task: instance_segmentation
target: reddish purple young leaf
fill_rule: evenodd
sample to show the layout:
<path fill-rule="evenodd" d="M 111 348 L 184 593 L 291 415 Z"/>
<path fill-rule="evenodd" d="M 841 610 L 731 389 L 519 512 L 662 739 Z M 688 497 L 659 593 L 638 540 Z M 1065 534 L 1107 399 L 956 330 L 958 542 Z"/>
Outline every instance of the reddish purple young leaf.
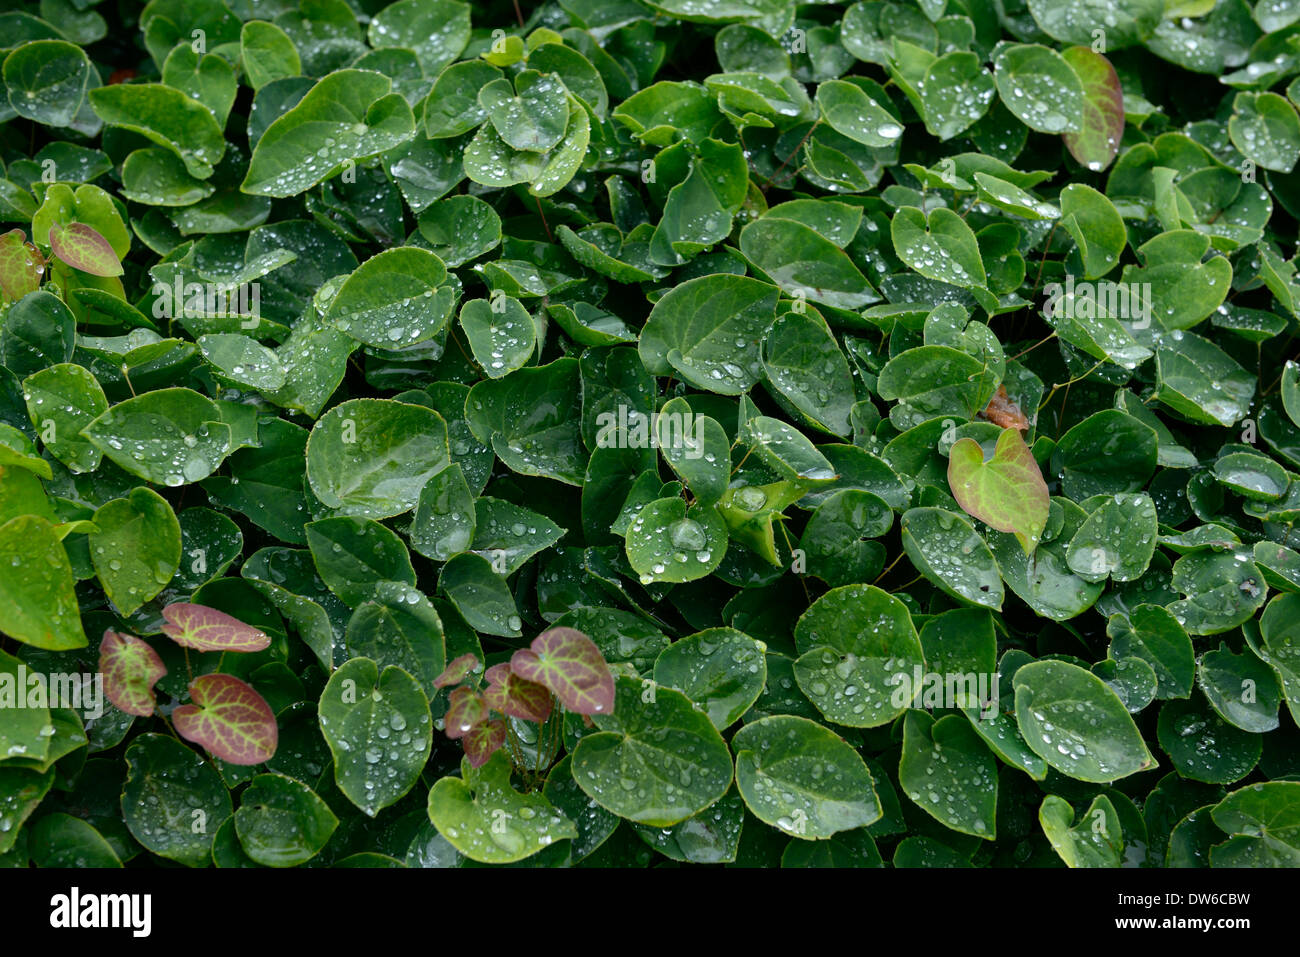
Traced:
<path fill-rule="evenodd" d="M 124 271 L 119 258 L 108 241 L 92 227 L 83 223 L 75 222 L 66 225 L 55 223 L 50 229 L 48 239 L 52 254 L 69 266 L 95 276 L 106 277 L 121 276 Z"/>
<path fill-rule="evenodd" d="M 478 659 L 472 654 L 467 653 L 459 656 L 447 665 L 446 669 L 434 679 L 434 686 L 440 688 L 453 684 L 457 684 L 478 667 Z"/>
<path fill-rule="evenodd" d="M 524 679 L 513 673 L 507 665 L 503 663 L 490 668 L 487 676 L 492 683 L 483 694 L 485 705 L 512 717 L 542 723 L 551 715 L 553 704 L 551 692 L 544 686 Z"/>
<path fill-rule="evenodd" d="M 487 710 L 480 695 L 472 689 L 462 686 L 453 690 L 449 697 L 449 706 L 444 719 L 445 732 L 448 738 L 454 739 L 462 737 L 487 717 Z"/>
<path fill-rule="evenodd" d="M 506 728 L 504 722 L 498 719 L 493 719 L 476 725 L 463 737 L 462 746 L 465 754 L 472 767 L 478 768 L 485 764 L 506 739 Z"/>
<path fill-rule="evenodd" d="M 216 757 L 235 765 L 255 765 L 264 763 L 274 755 L 278 744 L 278 727 L 271 708 L 258 692 L 241 680 L 230 675 L 218 673 L 200 676 L 191 683 L 189 690 L 192 703 L 175 708 L 172 717 L 175 729 L 182 737 L 200 744 Z"/>
<path fill-rule="evenodd" d="M 536 637 L 529 648 L 518 649 L 511 658 L 511 671 L 520 677 L 543 686 L 554 692 L 566 709 L 579 714 L 611 713 L 614 705 L 615 692 L 614 677 L 597 646 L 584 634 L 575 629 L 562 627 L 549 629 Z"/>
<path fill-rule="evenodd" d="M 251 652 L 263 650 L 270 645 L 270 638 L 263 632 L 221 611 L 205 606 L 187 603 L 172 603 L 163 608 L 162 613 L 167 622 L 161 630 L 180 645 L 202 651 L 235 652 Z"/>
<path fill-rule="evenodd" d="M 98 669 L 104 677 L 104 693 L 117 708 L 127 713 L 143 717 L 151 717 L 157 704 L 153 686 L 168 672 L 158 654 L 148 643 L 132 635 L 106 630 L 101 643 Z"/>
<path fill-rule="evenodd" d="M 0 236 L 0 289 L 7 300 L 16 301 L 39 288 L 45 269 L 44 259 L 36 248 L 26 241 L 25 233 L 20 229 L 14 229 Z"/>

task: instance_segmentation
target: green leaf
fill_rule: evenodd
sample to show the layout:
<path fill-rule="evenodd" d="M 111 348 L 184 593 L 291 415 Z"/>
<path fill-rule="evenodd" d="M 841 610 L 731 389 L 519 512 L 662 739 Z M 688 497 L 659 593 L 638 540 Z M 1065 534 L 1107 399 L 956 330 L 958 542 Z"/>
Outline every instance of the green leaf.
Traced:
<path fill-rule="evenodd" d="M 987 280 L 977 241 L 970 227 L 953 211 L 944 207 L 937 208 L 928 213 L 915 207 L 903 206 L 896 211 L 891 221 L 891 237 L 894 251 L 903 262 L 922 276 L 942 282 L 967 288 L 983 288 Z"/>
<path fill-rule="evenodd" d="M 93 374 L 82 366 L 70 363 L 60 363 L 35 373 L 24 380 L 23 391 L 29 416 L 48 452 L 75 472 L 92 472 L 98 467 L 102 459 L 101 451 L 80 436 L 81 430 L 108 408 L 108 403 L 98 381 Z"/>
<path fill-rule="evenodd" d="M 80 433 L 125 471 L 155 484 L 176 487 L 204 479 L 212 474 L 232 449 L 230 425 L 223 421 L 221 407 L 205 396 L 187 388 L 167 388 L 145 393 L 116 404 L 90 422 Z"/>
<path fill-rule="evenodd" d="M 809 300 L 839 309 L 856 310 L 880 299 L 866 278 L 845 252 L 810 226 L 792 220 L 763 217 L 745 226 L 740 235 L 740 247 L 745 256 L 796 301 Z"/>
<path fill-rule="evenodd" d="M 979 57 L 970 52 L 954 50 L 937 59 L 928 66 L 918 86 L 924 122 L 928 131 L 941 140 L 949 140 L 965 131 L 986 114 L 994 99 L 996 88 L 993 76 L 982 65 Z"/>
<path fill-rule="evenodd" d="M 221 333 L 201 336 L 197 340 L 202 354 L 220 375 L 234 383 L 260 391 L 273 392 L 283 387 L 285 380 L 285 371 L 277 354 L 247 336 L 234 333 Z"/>
<path fill-rule="evenodd" d="M 1181 776 L 1194 780 L 1222 784 L 1232 783 L 1245 777 L 1259 761 L 1262 748 L 1260 735 L 1244 731 L 1224 721 L 1209 705 L 1203 697 L 1197 696 L 1189 700 L 1166 701 L 1161 707 L 1157 729 L 1158 741 Z"/>
<path fill-rule="evenodd" d="M 638 511 L 626 535 L 626 552 L 629 563 L 645 585 L 654 582 L 688 582 L 706 577 L 717 568 L 727 551 L 727 525 L 713 507 L 700 504 L 689 507 L 682 498 L 659 498 L 646 504 Z"/>
<path fill-rule="evenodd" d="M 474 769 L 466 758 L 461 763 L 461 777 L 442 777 L 435 783 L 428 796 L 428 817 L 441 835 L 466 857 L 486 864 L 506 864 L 532 856 L 558 840 L 574 839 L 579 836 L 578 828 L 540 793 L 521 794 L 510 785 L 510 760 L 500 750 L 480 768 Z"/>
<path fill-rule="evenodd" d="M 365 657 L 354 657 L 334 672 L 324 690 L 319 701 L 320 728 L 334 758 L 334 776 L 339 788 L 351 802 L 372 818 L 383 808 L 398 802 L 415 784 L 432 750 L 432 726 L 427 700 L 417 681 L 405 671 L 390 665 L 381 671 L 377 662 Z"/>
<path fill-rule="evenodd" d="M 301 75 L 301 62 L 297 49 L 288 35 L 275 24 L 261 20 L 250 20 L 242 25 L 240 37 L 240 61 L 250 86 L 256 91 L 276 80 Z"/>
<path fill-rule="evenodd" d="M 728 790 L 734 773 L 726 744 L 703 712 L 696 710 L 681 692 L 623 676 L 617 680 L 615 705 L 611 713 L 594 717 L 598 731 L 581 737 L 573 754 L 573 776 L 585 793 L 599 805 L 625 819 L 658 827 L 669 827 L 713 805 Z"/>
<path fill-rule="evenodd" d="M 869 147 L 885 147 L 893 145 L 903 133 L 902 126 L 889 111 L 876 102 L 860 87 L 848 81 L 829 80 L 817 85 L 816 103 L 824 120 L 838 132 Z"/>
<path fill-rule="evenodd" d="M 351 399 L 333 407 L 313 426 L 306 445 L 306 474 L 312 490 L 324 505 L 347 515 L 376 519 L 396 516 L 416 507 L 423 484 L 449 464 L 446 421 L 432 409 L 387 399 Z"/>
<path fill-rule="evenodd" d="M 71 311 L 56 297 L 46 290 L 30 292 L 9 308 L 0 323 L 0 362 L 17 375 L 26 376 L 56 364 L 65 363 L 72 359 L 75 335 L 75 319 Z"/>
<path fill-rule="evenodd" d="M 949 452 L 948 483 L 959 505 L 969 514 L 999 531 L 1014 533 L 1027 554 L 1033 552 L 1046 526 L 1048 518 L 1049 493 L 1038 466 L 1017 428 L 1002 429 L 991 460 L 985 462 L 983 448 L 972 438 L 962 438 L 953 444 Z M 1151 538 L 1154 549 L 1154 534 Z"/>
<path fill-rule="evenodd" d="M 900 521 L 903 547 L 914 567 L 943 591 L 959 601 L 1000 610 L 1004 599 L 1004 590 L 999 566 L 987 544 L 963 516 L 939 507 L 925 507 L 906 510 Z"/>
<path fill-rule="evenodd" d="M 704 708 L 714 726 L 722 731 L 734 724 L 754 703 L 764 688 L 767 677 L 764 644 L 733 628 L 710 628 L 679 640 L 663 651 L 655 662 L 654 679 L 657 684 L 681 691 L 694 703 Z"/>
<path fill-rule="evenodd" d="M 654 305 L 642 331 L 637 349 L 647 369 L 655 375 L 676 374 L 697 388 L 725 395 L 740 395 L 749 389 L 763 375 L 759 343 L 774 321 L 778 294 L 776 287 L 747 277 L 719 274 L 699 277 L 676 285 Z"/>
<path fill-rule="evenodd" d="M 872 579 L 884 568 L 884 546 L 870 539 L 884 535 L 893 523 L 893 512 L 887 503 L 876 494 L 860 489 L 841 489 L 824 500 L 809 519 L 799 543 L 808 560 L 808 573 L 817 576 L 833 587 Z"/>
<path fill-rule="evenodd" d="M 524 366 L 537 348 L 537 329 L 532 317 L 517 299 L 506 296 L 494 296 L 493 300 L 477 299 L 468 301 L 462 307 L 459 320 L 475 359 L 489 378 L 499 378 Z"/>
<path fill-rule="evenodd" d="M 1166 606 L 1191 635 L 1218 634 L 1239 626 L 1251 618 L 1266 600 L 1267 589 L 1259 570 L 1246 552 L 1229 551 L 1225 552 L 1199 551 L 1184 555 L 1173 564 L 1172 587 L 1185 596 L 1183 600 L 1173 602 Z"/>
<path fill-rule="evenodd" d="M 305 528 L 308 543 L 317 572 L 328 587 L 351 608 L 371 598 L 377 585 L 382 582 L 403 582 L 414 587 L 416 578 L 406 546 L 398 535 L 377 521 L 347 516 L 336 516 L 309 523 Z"/>
<path fill-rule="evenodd" d="M 421 213 L 418 220 L 419 235 L 430 245 L 431 251 L 449 267 L 460 266 L 488 252 L 500 244 L 502 237 L 502 225 L 500 217 L 490 205 L 477 197 L 469 195 L 456 195 L 435 202 Z"/>
<path fill-rule="evenodd" d="M 346 632 L 346 643 L 350 655 L 372 658 L 380 666 L 397 666 L 415 678 L 432 697 L 436 677 L 444 670 L 446 654 L 443 624 L 432 604 L 421 592 L 406 583 L 385 581 L 375 584 L 372 598 L 358 606 L 348 621 Z"/>
<path fill-rule="evenodd" d="M 1158 527 L 1156 508 L 1149 496 L 1139 493 L 1126 496 L 1122 493 L 1109 496 L 1096 505 L 1086 521 L 1070 540 L 1067 551 L 1067 561 L 1072 571 L 1087 582 L 1104 581 L 1108 575 L 1115 581 L 1132 581 L 1140 578 L 1148 568 L 1155 550 Z"/>
<path fill-rule="evenodd" d="M 391 79 L 369 70 L 340 70 L 320 79 L 294 107 L 272 122 L 256 143 L 241 189 L 246 193 L 280 198 L 294 196 L 335 175 L 348 166 L 387 151 L 409 140 L 414 135 L 414 119 L 409 106 L 400 94 L 391 92 Z"/>
<path fill-rule="evenodd" d="M 1119 697 L 1102 680 L 1081 667 L 1062 661 L 1036 661 L 1019 668 L 1014 676 L 1016 720 L 1028 746 L 1054 769 L 1075 780 L 1106 783 L 1155 766 L 1155 761 Z"/>
<path fill-rule="evenodd" d="M 1300 663 L 1297 659 L 1300 645 L 1300 618 L 1295 617 L 1300 604 L 1300 595 L 1290 593 L 1277 595 L 1270 601 L 1260 620 L 1260 631 L 1263 647 L 1258 649 L 1262 658 L 1274 671 L 1282 687 L 1286 702 L 1293 719 L 1300 713 Z"/>
<path fill-rule="evenodd" d="M 1244 787 L 1231 793 L 1210 811 L 1214 824 L 1225 833 L 1232 835 L 1231 839 L 1211 850 L 1211 861 L 1214 866 L 1239 867 L 1293 867 L 1300 858 L 1300 840 L 1297 836 L 1297 821 L 1300 817 L 1300 787 L 1292 781 L 1271 781 Z"/>
<path fill-rule="evenodd" d="M 908 689 L 914 668 L 924 668 L 920 642 L 905 604 L 874 586 L 855 584 L 833 589 L 814 601 L 795 624 L 796 645 L 800 653 L 793 672 L 800 689 L 827 719 L 848 727 L 876 727 L 890 722 L 908 708 L 916 689 Z"/>
<path fill-rule="evenodd" d="M 1036 44 L 1009 43 L 1001 46 L 994 56 L 995 78 L 1001 101 L 1015 116 L 1032 129 L 1051 134 L 1082 132 L 1085 98 L 1084 87 L 1078 75 L 1061 55 L 1051 48 Z"/>
<path fill-rule="evenodd" d="M 463 553 L 454 556 L 444 565 L 438 583 L 439 591 L 447 597 L 474 631 L 506 637 L 519 637 L 522 623 L 513 597 L 505 582 L 494 570 L 491 562 L 475 553 Z"/>
<path fill-rule="evenodd" d="M 1295 108 L 1285 97 L 1269 92 L 1258 93 L 1240 92 L 1233 100 L 1233 114 L 1228 121 L 1228 133 L 1233 144 L 1249 160 L 1267 169 L 1285 173 L 1291 172 L 1300 156 L 1300 119 Z"/>
<path fill-rule="evenodd" d="M 52 39 L 27 42 L 12 50 L 3 62 L 3 79 L 8 92 L 8 104 L 20 117 L 53 127 L 70 127 L 82 106 L 93 68 L 84 51 L 71 43 Z"/>
<path fill-rule="evenodd" d="M 1068 801 L 1055 795 L 1048 795 L 1040 807 L 1038 817 L 1040 825 L 1056 853 L 1070 868 L 1093 867 L 1117 868 L 1122 864 L 1125 839 L 1120 820 L 1110 799 L 1104 795 L 1097 795 L 1075 825 L 1075 811 Z"/>
<path fill-rule="evenodd" d="M 0 853 L 7 853 L 13 848 L 19 837 L 24 835 L 23 824 L 36 810 L 53 784 L 54 772 L 41 772 L 18 766 L 0 765 Z"/>
<path fill-rule="evenodd" d="M 64 813 L 54 813 L 42 817 L 31 829 L 29 839 L 36 850 L 35 866 L 47 868 L 121 868 L 122 863 L 112 847 L 94 827 L 85 821 Z"/>
<path fill-rule="evenodd" d="M 1190 695 L 1195 671 L 1195 656 L 1191 641 L 1183 627 L 1166 608 L 1158 605 L 1142 604 L 1132 609 L 1127 616 L 1119 613 L 1112 615 L 1107 626 L 1107 634 L 1111 639 L 1109 654 L 1113 658 L 1137 657 L 1147 662 L 1157 677 L 1157 697 L 1162 698 L 1185 698 Z"/>
<path fill-rule="evenodd" d="M 454 555 L 468 550 L 474 538 L 477 521 L 474 496 L 467 484 L 460 463 L 454 463 L 432 476 L 421 489 L 410 534 L 411 545 L 417 552 L 436 561 L 446 561 Z"/>
<path fill-rule="evenodd" d="M 1079 249 L 1084 267 L 1084 278 L 1093 279 L 1106 274 L 1117 264 L 1127 243 L 1127 232 L 1122 218 L 1112 202 L 1104 195 L 1086 184 L 1072 183 L 1060 192 L 1061 225 L 1067 230 Z"/>
<path fill-rule="evenodd" d="M 254 861 L 267 867 L 291 867 L 308 862 L 322 850 L 339 824 L 338 819 L 323 800 L 306 784 L 284 775 L 271 773 L 256 776 L 242 796 L 240 806 L 234 813 L 235 829 L 244 852 Z"/>
<path fill-rule="evenodd" d="M 221 127 L 213 113 L 206 106 L 177 89 L 160 83 L 142 84 L 118 84 L 89 90 L 88 99 L 95 112 L 105 123 L 139 135 L 175 153 L 182 160 L 189 175 L 201 180 L 209 178 L 227 150 Z"/>
<path fill-rule="evenodd" d="M 466 418 L 474 437 L 492 449 L 505 464 L 517 473 L 552 478 L 570 485 L 582 486 L 586 460 L 579 429 L 580 409 L 578 361 L 566 356 L 541 367 L 520 369 L 499 379 L 480 381 L 472 387 L 465 403 Z"/>
<path fill-rule="evenodd" d="M 129 615 L 142 605 L 157 596 L 171 581 L 179 567 L 181 556 L 181 529 L 171 505 L 153 490 L 141 487 L 132 490 L 127 497 L 108 502 L 95 511 L 93 520 L 97 530 L 89 534 L 89 545 L 94 568 L 106 594 L 123 615 Z"/>
<path fill-rule="evenodd" d="M 377 49 L 394 47 L 414 50 L 425 76 L 433 77 L 458 58 L 470 39 L 470 5 L 454 0 L 402 0 L 385 8 L 370 21 L 368 35 L 371 46 Z"/>
<path fill-rule="evenodd" d="M 399 247 L 382 252 L 361 264 L 344 282 L 331 302 L 323 318 L 367 346 L 383 349 L 405 348 L 435 337 L 445 328 L 450 316 L 454 298 L 453 286 L 445 285 L 447 271 L 441 260 L 431 252 L 414 247 Z"/>
<path fill-rule="evenodd" d="M 1156 433 L 1142 422 L 1118 410 L 1104 410 L 1089 417 L 1062 435 L 1057 448 L 1063 470 L 1062 484 L 1065 494 L 1076 501 L 1082 501 L 1094 495 L 1132 492 L 1143 488 L 1155 470 L 1157 458 Z"/>
<path fill-rule="evenodd" d="M 213 755 L 225 762 L 237 765 L 255 765 L 265 763 L 275 754 L 279 737 L 275 716 L 263 697 L 248 684 L 228 674 L 207 674 L 195 678 L 189 685 L 190 704 L 181 705 L 172 712 L 172 719 L 177 733 L 186 739 L 200 744 Z"/>
<path fill-rule="evenodd" d="M 216 769 L 207 761 L 171 737 L 155 734 L 146 734 L 135 737 L 125 753 L 127 773 L 121 796 L 121 813 L 132 837 L 151 852 L 190 867 L 202 867 L 210 864 L 213 836 L 221 825 L 232 813 L 230 794 Z"/>
<path fill-rule="evenodd" d="M 88 643 L 83 629 L 74 588 L 73 572 L 59 535 L 47 519 L 34 515 L 19 515 L 0 526 L 0 631 L 26 644 L 55 651 L 85 647 Z"/>
<path fill-rule="evenodd" d="M 736 784 L 749 810 L 761 821 L 801 840 L 817 840 L 871 824 L 881 818 L 881 806 L 870 773 L 861 757 L 833 731 L 808 719 L 790 715 L 774 715 L 747 724 L 733 738 L 732 745 L 736 755 Z"/>
<path fill-rule="evenodd" d="M 905 718 L 899 776 L 900 786 L 911 800 L 942 824 L 958 832 L 989 840 L 996 837 L 997 761 L 965 717 L 950 715 L 937 721 L 924 711 L 910 710 Z"/>

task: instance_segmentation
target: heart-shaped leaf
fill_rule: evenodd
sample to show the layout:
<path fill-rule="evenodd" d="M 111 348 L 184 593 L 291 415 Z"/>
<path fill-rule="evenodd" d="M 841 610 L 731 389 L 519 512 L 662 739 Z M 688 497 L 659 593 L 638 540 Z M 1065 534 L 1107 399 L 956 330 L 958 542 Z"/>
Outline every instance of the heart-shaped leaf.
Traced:
<path fill-rule="evenodd" d="M 200 744 L 215 756 L 228 763 L 238 765 L 255 765 L 265 763 L 273 757 L 278 745 L 279 731 L 275 716 L 263 697 L 248 684 L 232 675 L 216 673 L 199 676 L 190 683 L 189 692 L 192 703 L 179 706 L 173 711 L 172 718 L 176 730 L 182 737 Z"/>
<path fill-rule="evenodd" d="M 595 643 L 584 634 L 572 628 L 561 627 L 548 629 L 534 638 L 529 647 L 515 651 L 510 662 L 512 672 L 525 680 L 541 685 L 554 693 L 567 710 L 580 714 L 609 714 L 614 707 L 615 697 L 614 677 Z"/>
<path fill-rule="evenodd" d="M 137 637 L 124 633 L 106 630 L 101 641 L 98 669 L 104 677 L 104 691 L 111 702 L 119 709 L 127 713 L 144 717 L 152 716 L 156 707 L 154 686 L 168 671 L 155 650 L 148 643 Z"/>
<path fill-rule="evenodd" d="M 967 513 L 1000 531 L 1014 533 L 1027 554 L 1034 550 L 1046 526 L 1048 516 L 1049 492 L 1040 470 L 1018 429 L 1011 428 L 1001 431 L 991 460 L 985 462 L 982 447 L 973 439 L 963 438 L 954 443 L 949 452 L 948 483 L 957 502 Z"/>

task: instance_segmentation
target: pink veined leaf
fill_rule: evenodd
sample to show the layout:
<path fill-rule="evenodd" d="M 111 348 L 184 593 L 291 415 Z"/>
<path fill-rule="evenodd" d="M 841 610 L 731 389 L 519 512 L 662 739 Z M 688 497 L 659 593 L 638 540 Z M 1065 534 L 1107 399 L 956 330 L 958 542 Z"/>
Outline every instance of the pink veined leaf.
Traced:
<path fill-rule="evenodd" d="M 511 673 L 509 662 L 501 662 L 488 668 L 484 673 L 484 677 L 490 685 L 504 685 Z"/>
<path fill-rule="evenodd" d="M 477 768 L 483 766 L 506 740 L 506 728 L 504 722 L 497 718 L 474 725 L 465 735 L 462 741 L 463 750 L 472 767 Z"/>
<path fill-rule="evenodd" d="M 487 717 L 487 711 L 482 698 L 475 690 L 465 687 L 458 687 L 451 692 L 449 699 L 449 706 L 444 719 L 445 732 L 448 738 L 455 739 L 464 736 Z"/>
<path fill-rule="evenodd" d="M 200 744 L 215 756 L 231 764 L 250 766 L 264 763 L 275 754 L 278 743 L 278 727 L 271 708 L 258 692 L 241 680 L 230 675 L 218 673 L 197 677 L 189 687 L 192 704 L 183 705 L 173 710 L 172 719 L 177 733 L 186 739 Z"/>
<path fill-rule="evenodd" d="M 580 714 L 609 714 L 614 706 L 615 690 L 614 677 L 597 646 L 583 633 L 571 628 L 551 628 L 536 637 L 530 647 L 517 650 L 511 658 L 511 672 L 526 680 L 541 685 L 553 692 L 567 710 Z"/>
<path fill-rule="evenodd" d="M 155 683 L 168 673 L 158 654 L 148 643 L 133 635 L 106 630 L 101 643 L 98 670 L 104 677 L 104 692 L 112 703 L 123 712 L 143 717 L 150 717 L 156 709 Z"/>
<path fill-rule="evenodd" d="M 259 629 L 248 625 L 221 611 L 205 606 L 187 603 L 172 603 L 163 608 L 162 613 L 167 623 L 163 625 L 162 631 L 180 645 L 200 651 L 235 652 L 251 652 L 263 650 L 269 646 L 271 638 Z"/>
<path fill-rule="evenodd" d="M 546 687 L 522 678 L 512 672 L 508 664 L 502 663 L 489 669 L 487 676 L 492 683 L 483 694 L 485 704 L 509 716 L 540 723 L 545 721 L 550 716 L 553 706 L 552 694 Z"/>
<path fill-rule="evenodd" d="M 434 679 L 433 685 L 438 688 L 458 683 L 475 670 L 479 664 L 478 659 L 472 654 L 467 653 L 459 656 L 447 665 L 446 669 Z"/>
<path fill-rule="evenodd" d="M 50 229 L 48 239 L 52 254 L 68 265 L 89 274 L 102 277 L 121 276 L 124 271 L 121 263 L 111 245 L 99 232 L 87 224 L 76 222 L 66 225 L 56 223 Z"/>
<path fill-rule="evenodd" d="M 8 300 L 15 301 L 39 288 L 45 269 L 44 259 L 34 246 L 27 242 L 25 234 L 21 229 L 13 229 L 0 236 L 0 289 Z"/>

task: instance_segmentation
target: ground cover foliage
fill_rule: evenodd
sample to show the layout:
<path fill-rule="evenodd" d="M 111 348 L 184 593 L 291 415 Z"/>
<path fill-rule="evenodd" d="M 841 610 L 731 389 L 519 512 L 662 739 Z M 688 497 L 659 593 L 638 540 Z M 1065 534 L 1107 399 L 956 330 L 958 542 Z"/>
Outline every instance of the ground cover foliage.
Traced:
<path fill-rule="evenodd" d="M 1272 866 L 1300 864 L 1300 379 L 1295 248 L 1300 201 L 1300 3 L 1283 0 L 956 0 L 842 4 L 755 0 L 577 0 L 469 4 L 453 0 L 40 0 L 1 12 L 0 221 L 0 797 L 0 862 L 14 866 L 215 866 Z"/>

